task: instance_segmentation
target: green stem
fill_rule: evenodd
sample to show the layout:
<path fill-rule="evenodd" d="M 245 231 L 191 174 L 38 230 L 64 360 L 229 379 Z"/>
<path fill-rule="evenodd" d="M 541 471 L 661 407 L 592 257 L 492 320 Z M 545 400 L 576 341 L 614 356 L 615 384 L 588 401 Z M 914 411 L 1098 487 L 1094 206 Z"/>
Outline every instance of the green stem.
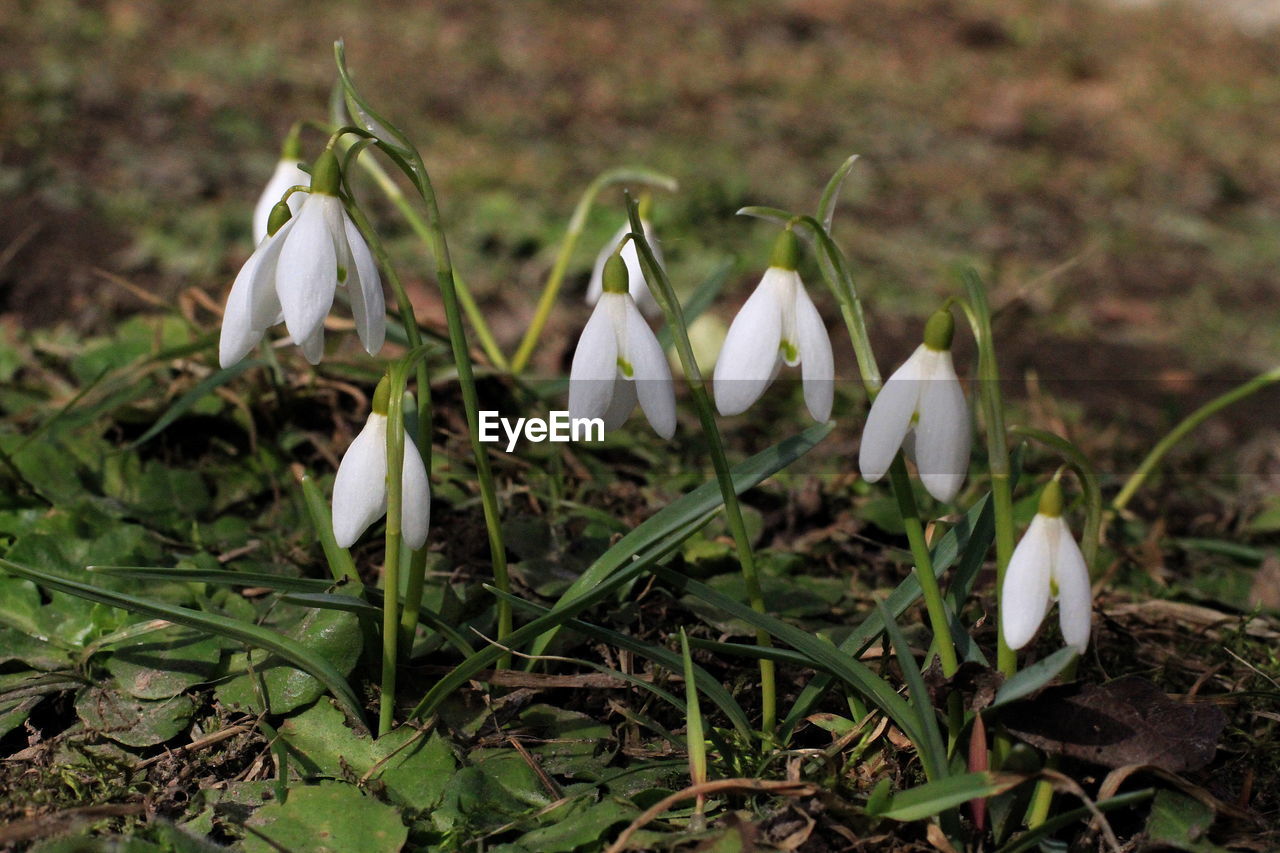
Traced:
<path fill-rule="evenodd" d="M 401 543 L 402 487 L 405 436 L 403 411 L 404 371 L 396 366 L 391 369 L 391 386 L 387 412 L 387 488 L 388 492 L 383 580 L 384 598 L 383 612 L 381 693 L 379 704 L 379 737 L 388 733 L 394 724 L 395 697 L 399 638 L 399 574 Z"/>
<path fill-rule="evenodd" d="M 1026 825 L 1029 830 L 1033 830 L 1040 826 L 1047 820 L 1051 806 L 1054 793 L 1053 783 L 1046 779 L 1040 779 L 1036 783 L 1031 804 L 1028 810 L 1026 818 Z M 1062 677 L 1065 682 L 1074 679 L 1079 658 L 1076 658 L 1063 669 Z M 1057 770 L 1060 761 L 1058 755 L 1050 755 L 1046 761 L 1046 768 L 1050 770 Z"/>
<path fill-rule="evenodd" d="M 400 187 L 373 157 L 360 156 L 357 162 L 369 175 L 406 220 L 417 237 L 430 246 L 433 239 L 430 227 Z M 498 346 L 490 328 L 476 304 L 470 291 L 461 277 L 455 275 L 455 282 L 460 302 L 475 332 L 480 345 L 486 356 L 497 369 L 506 371 L 509 366 L 506 358 Z M 402 315 L 405 305 L 409 304 L 406 298 L 401 305 Z M 419 343 L 410 338 L 411 347 Z"/>
<path fill-rule="evenodd" d="M 667 322 L 673 333 L 675 346 L 694 400 L 723 498 L 726 522 L 734 541 L 750 605 L 757 613 L 766 613 L 753 550 L 746 528 L 710 397 L 693 353 L 681 305 L 669 280 L 644 237 L 637 204 L 628 194 L 627 199 L 633 239 L 650 283 L 658 286 L 651 289 L 664 312 Z M 767 738 L 772 738 L 776 725 L 776 683 L 774 661 L 761 659 L 760 664 L 762 708 L 762 729 Z M 756 643 L 762 647 L 772 647 L 768 633 L 762 629 L 756 629 Z"/>
<path fill-rule="evenodd" d="M 890 467 L 890 478 L 915 564 L 915 572 L 921 587 L 944 675 L 950 677 L 958 668 L 958 661 L 945 605 L 937 579 L 934 574 L 932 560 L 902 453 L 899 451 Z"/>
<path fill-rule="evenodd" d="M 526 368 L 561 288 L 572 254 L 585 227 L 586 219 L 599 192 L 610 185 L 626 181 L 635 181 L 674 191 L 677 185 L 673 179 L 647 170 L 632 168 L 609 170 L 596 177 L 584 192 L 575 208 L 531 321 L 511 361 L 511 372 L 519 374 Z"/>
<path fill-rule="evenodd" d="M 407 661 L 412 651 L 413 640 L 420 617 L 422 600 L 424 589 L 427 552 L 426 547 L 413 551 L 408 570 L 404 605 L 400 615 L 400 648 Z"/>
<path fill-rule="evenodd" d="M 991 325 L 991 315 L 983 283 L 972 269 L 964 268 L 959 272 L 970 301 L 962 304 L 971 325 L 979 355 L 978 375 L 979 397 L 985 420 L 996 538 L 996 588 L 998 597 L 1003 587 L 1004 576 L 1015 545 L 1012 499 L 1011 470 L 998 367 Z M 1007 646 L 1001 620 L 997 619 L 997 668 L 1008 678 L 1015 674 L 1017 669 L 1016 653 Z M 1007 748 L 1007 741 L 999 742 L 1005 736 L 997 734 L 997 752 Z"/>
<path fill-rule="evenodd" d="M 1129 478 L 1111 503 L 1112 512 L 1118 513 L 1122 511 L 1137 491 L 1172 447 L 1203 422 L 1226 407 L 1260 390 L 1268 385 L 1280 380 L 1280 367 L 1275 367 L 1251 379 L 1216 398 L 1198 409 L 1182 421 L 1155 445 L 1133 474 Z"/>

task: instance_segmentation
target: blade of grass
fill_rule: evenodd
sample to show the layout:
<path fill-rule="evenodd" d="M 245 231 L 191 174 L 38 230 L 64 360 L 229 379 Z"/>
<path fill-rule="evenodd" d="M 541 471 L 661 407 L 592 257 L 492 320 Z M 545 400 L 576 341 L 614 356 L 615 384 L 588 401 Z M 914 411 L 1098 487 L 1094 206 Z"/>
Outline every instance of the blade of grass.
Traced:
<path fill-rule="evenodd" d="M 589 593 L 634 558 L 640 551 L 652 548 L 692 520 L 719 508 L 724 500 L 718 481 L 701 485 L 659 511 L 621 539 L 585 571 L 562 595 L 553 609 L 558 609 Z M 735 491 L 740 494 L 800 458 L 830 433 L 834 423 L 815 425 L 755 455 L 730 470 Z M 544 654 L 559 627 L 537 638 L 529 653 L 536 655 Z"/>
<path fill-rule="evenodd" d="M 948 776 L 947 750 L 938 727 L 937 720 L 921 670 L 910 652 L 909 644 L 894 619 L 880 603 L 879 607 L 887 638 L 893 648 L 910 694 L 910 704 L 919 721 L 925 740 L 915 743 L 926 769 L 926 774 L 930 781 L 941 781 Z"/>
<path fill-rule="evenodd" d="M 874 816 L 904 822 L 911 822 L 929 818 L 976 798 L 986 798 L 999 795 L 1026 781 L 1028 777 L 1018 775 L 987 772 L 976 772 L 957 775 L 934 781 L 894 794 L 877 802 L 873 811 L 869 802 L 868 813 Z"/>

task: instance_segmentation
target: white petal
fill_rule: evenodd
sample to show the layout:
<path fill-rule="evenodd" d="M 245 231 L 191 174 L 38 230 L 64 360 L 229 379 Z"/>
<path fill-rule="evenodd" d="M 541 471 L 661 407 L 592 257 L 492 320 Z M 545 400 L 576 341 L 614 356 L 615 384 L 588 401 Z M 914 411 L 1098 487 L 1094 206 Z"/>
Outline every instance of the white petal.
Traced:
<path fill-rule="evenodd" d="M 1005 575 L 1000 598 L 1000 617 L 1006 643 L 1013 649 L 1022 648 L 1034 637 L 1045 615 L 1050 599 L 1050 579 L 1054 545 L 1054 520 L 1037 514 L 1011 556 Z"/>
<path fill-rule="evenodd" d="M 1092 611 L 1092 595 L 1088 569 L 1081 552 L 1065 522 L 1060 521 L 1062 529 L 1058 542 L 1053 568 L 1053 577 L 1058 589 L 1059 616 L 1061 631 L 1066 644 L 1076 649 L 1077 653 L 1083 654 L 1088 645 L 1091 631 Z"/>
<path fill-rule="evenodd" d="M 402 513 L 401 526 L 403 541 L 413 550 L 419 549 L 425 544 L 429 530 L 431 497 L 428 477 L 422 457 L 414 441 L 407 434 L 405 439 L 402 478 Z"/>
<path fill-rule="evenodd" d="M 309 186 L 310 176 L 303 172 L 295 160 L 281 160 L 277 164 L 258 200 L 255 207 L 253 222 L 253 238 L 259 242 L 266 237 L 271 211 L 292 186 Z M 291 195 L 287 203 L 291 211 L 296 215 L 306 195 L 299 192 Z"/>
<path fill-rule="evenodd" d="M 345 237 L 349 247 L 353 263 L 347 282 L 353 317 L 360 340 L 369 354 L 376 355 L 381 349 L 385 339 L 386 317 L 385 301 L 377 266 L 367 245 L 354 224 L 344 211 L 343 218 Z"/>
<path fill-rule="evenodd" d="M 319 364 L 323 357 L 324 351 L 324 328 L 322 323 L 309 338 L 296 342 L 300 347 L 306 360 L 313 365 Z"/>
<path fill-rule="evenodd" d="M 329 202 L 340 205 L 340 201 L 334 197 L 310 194 L 295 219 L 296 224 L 283 243 L 277 269 L 276 288 L 288 330 L 296 342 L 310 338 L 322 323 L 332 304 L 337 284 L 337 255 L 332 234 L 326 221 L 326 208 Z"/>
<path fill-rule="evenodd" d="M 972 437 L 968 408 L 952 362 L 950 352 L 934 353 L 934 370 L 922 384 L 919 406 L 919 419 L 916 429 L 916 460 L 920 478 L 928 491 L 939 501 L 948 502 L 954 498 L 964 481 L 968 466 Z"/>
<path fill-rule="evenodd" d="M 804 395 L 809 412 L 818 422 L 825 422 L 830 418 L 834 391 L 834 365 L 832 348 L 825 324 L 802 284 L 796 287 L 795 311 L 797 342 L 800 353 Z"/>
<path fill-rule="evenodd" d="M 222 367 L 228 367 L 240 361 L 261 339 L 269 327 L 275 323 L 280 312 L 280 306 L 275 290 L 274 275 L 283 240 L 292 224 L 292 220 L 285 224 L 275 236 L 262 241 L 237 275 L 229 295 L 224 315 L 219 344 L 219 359 Z"/>
<path fill-rule="evenodd" d="M 589 282 L 586 294 L 586 300 L 589 305 L 596 305 L 603 291 L 603 284 L 602 280 L 604 264 L 609 257 L 615 252 L 620 241 L 630 230 L 629 224 L 624 224 L 602 248 L 597 256 Z"/>
<path fill-rule="evenodd" d="M 674 433 L 676 425 L 674 386 L 668 362 L 655 336 L 632 299 L 628 296 L 626 300 L 626 350 L 623 356 L 633 367 L 633 382 L 640 405 L 651 425 L 661 438 L 670 439 Z"/>
<path fill-rule="evenodd" d="M 595 418 L 604 416 L 614 392 L 614 381 L 618 371 L 617 362 L 618 355 L 616 334 L 609 306 L 616 295 L 611 294 L 609 299 L 600 300 L 584 328 L 577 345 L 570 372 L 569 409 L 571 418 Z"/>
<path fill-rule="evenodd" d="M 717 408 L 722 415 L 734 415 L 743 412 L 758 399 L 772 380 L 779 362 L 779 346 L 781 341 L 783 305 L 781 299 L 785 284 L 773 273 L 784 272 L 770 267 L 757 288 L 742 307 L 731 325 L 717 360 L 714 375 L 714 391 Z"/>
<path fill-rule="evenodd" d="M 624 425 L 629 418 L 637 403 L 636 384 L 616 373 L 608 406 L 602 415 L 604 430 L 608 432 L 619 428 Z"/>
<path fill-rule="evenodd" d="M 928 356 L 928 350 L 922 345 L 889 377 L 872 403 L 862 434 L 859 455 L 859 467 L 862 477 L 869 482 L 878 481 L 886 473 L 903 442 L 917 408 L 921 390 L 921 373 Z"/>
<path fill-rule="evenodd" d="M 349 447 L 340 464 L 334 483 L 332 520 L 335 539 L 340 547 L 350 547 L 372 523 L 385 514 L 387 498 L 386 436 L 387 420 L 385 415 L 371 414 L 365 426 Z"/>

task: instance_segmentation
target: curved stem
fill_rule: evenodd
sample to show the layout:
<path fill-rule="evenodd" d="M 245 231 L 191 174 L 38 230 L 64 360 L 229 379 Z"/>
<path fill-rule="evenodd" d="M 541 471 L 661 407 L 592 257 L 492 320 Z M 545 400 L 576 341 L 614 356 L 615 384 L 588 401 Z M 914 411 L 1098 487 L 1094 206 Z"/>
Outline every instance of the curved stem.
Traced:
<path fill-rule="evenodd" d="M 599 192 L 610 185 L 626 181 L 633 181 L 650 184 L 671 191 L 676 189 L 676 182 L 667 176 L 641 169 L 625 168 L 607 171 L 596 177 L 583 193 L 575 208 L 531 321 L 510 363 L 511 372 L 520 374 L 526 367 L 556 300 L 574 250 L 585 226 L 587 217 Z"/>
<path fill-rule="evenodd" d="M 1228 406 L 1260 390 L 1268 385 L 1280 380 L 1280 365 L 1267 371 L 1226 392 L 1198 409 L 1182 421 L 1155 445 L 1113 500 L 1111 506 L 1113 512 L 1120 513 L 1167 453 L 1174 445 L 1207 419 Z"/>
<path fill-rule="evenodd" d="M 681 305 L 669 280 L 644 236 L 637 203 L 628 193 L 627 201 L 633 239 L 650 283 L 658 286 L 650 288 L 666 317 L 699 417 L 723 498 L 726 522 L 734 541 L 750 605 L 758 613 L 766 613 L 753 550 L 742 515 L 712 404 L 690 343 Z M 767 737 L 772 738 L 776 725 L 776 682 L 774 661 L 761 659 L 759 663 L 761 680 L 762 714 L 761 727 Z M 756 644 L 764 648 L 773 646 L 768 633 L 762 629 L 756 629 Z"/>

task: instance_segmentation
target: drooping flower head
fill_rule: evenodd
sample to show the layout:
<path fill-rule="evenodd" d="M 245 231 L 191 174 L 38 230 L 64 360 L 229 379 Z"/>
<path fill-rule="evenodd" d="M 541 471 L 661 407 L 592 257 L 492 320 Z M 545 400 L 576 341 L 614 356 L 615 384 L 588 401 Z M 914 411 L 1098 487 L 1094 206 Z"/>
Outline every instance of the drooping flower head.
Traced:
<path fill-rule="evenodd" d="M 1063 497 L 1060 485 L 1055 478 L 1046 486 L 1041 496 L 1038 511 L 1010 558 L 1001 590 L 1000 605 L 1001 624 L 1006 642 L 1011 649 L 1020 649 L 1032 640 L 1055 599 L 1058 603 L 1061 633 L 1066 644 L 1082 655 L 1087 647 L 1091 631 L 1092 595 L 1088 569 L 1081 551 L 1062 516 Z"/>
<path fill-rule="evenodd" d="M 365 241 L 347 214 L 339 197 L 340 175 L 337 159 L 329 149 L 316 160 L 311 177 L 311 188 L 295 217 L 289 218 L 261 242 L 235 279 L 224 316 L 220 346 L 220 362 L 225 368 L 239 361 L 259 342 L 269 327 L 282 321 L 308 361 L 317 364 L 323 354 L 323 322 L 333 302 L 339 283 L 347 287 L 357 333 L 371 356 L 380 351 L 385 337 L 385 303 L 377 267 Z M 279 203 L 273 210 L 282 218 L 290 209 Z"/>
<path fill-rule="evenodd" d="M 281 157 L 255 205 L 253 224 L 253 240 L 258 244 L 269 235 L 268 225 L 272 209 L 293 186 L 307 186 L 310 182 L 310 176 L 302 170 L 298 140 L 296 133 L 290 133 L 283 146 Z M 288 197 L 287 203 L 292 214 L 297 214 L 306 196 L 298 191 Z"/>
<path fill-rule="evenodd" d="M 967 404 L 955 370 L 950 349 L 954 333 L 954 321 L 949 310 L 945 308 L 935 313 L 926 324 L 924 341 L 898 370 L 892 374 L 874 399 L 864 427 L 859 456 L 860 475 L 869 482 L 876 482 L 886 473 L 910 433 L 914 432 L 913 452 L 920 478 L 926 489 L 936 499 L 946 503 L 954 498 L 964 481 L 971 449 L 972 433 Z"/>
<path fill-rule="evenodd" d="M 332 509 L 332 525 L 337 545 L 350 548 L 373 523 L 386 514 L 388 501 L 388 466 L 387 462 L 388 416 L 390 383 L 384 376 L 375 391 L 369 418 L 342 458 L 334 483 Z M 411 549 L 421 548 L 426 541 L 430 518 L 430 491 L 428 478 L 420 452 L 411 436 L 405 434 L 401 484 L 402 496 L 401 529 L 403 540 Z"/>
<path fill-rule="evenodd" d="M 602 276 L 602 292 L 577 344 L 570 373 L 569 413 L 571 418 L 602 418 L 607 431 L 624 424 L 638 402 L 650 424 L 662 438 L 669 439 L 674 433 L 676 424 L 674 390 L 670 369 L 660 345 L 629 292 L 627 266 L 616 251 L 606 260 Z"/>
<path fill-rule="evenodd" d="M 790 366 L 800 365 L 806 406 L 814 419 L 822 423 L 829 419 L 833 402 L 834 380 L 833 354 L 827 331 L 797 272 L 799 253 L 798 240 L 789 226 L 776 240 L 770 265 L 756 289 L 738 313 L 730 327 L 714 370 L 714 396 L 719 413 L 726 416 L 742 413 L 755 402 L 774 379 L 783 364 Z"/>

